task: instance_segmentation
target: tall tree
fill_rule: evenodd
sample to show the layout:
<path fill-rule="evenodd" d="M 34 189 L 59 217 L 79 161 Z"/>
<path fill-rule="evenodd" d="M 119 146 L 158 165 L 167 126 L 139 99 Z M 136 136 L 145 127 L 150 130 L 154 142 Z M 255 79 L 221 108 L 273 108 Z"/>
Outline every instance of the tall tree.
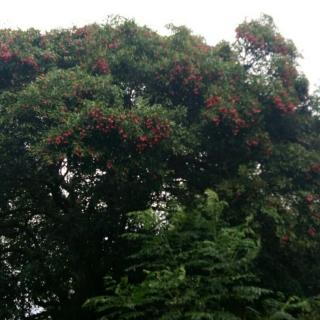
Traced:
<path fill-rule="evenodd" d="M 93 319 L 81 306 L 88 298 L 104 293 L 103 276 L 109 273 L 116 281 L 124 276 L 128 265 L 127 257 L 138 249 L 120 235 L 131 230 L 128 212 L 143 210 L 151 206 L 161 206 L 167 198 L 177 198 L 183 205 L 193 208 L 195 195 L 209 188 L 216 191 L 220 199 L 229 203 L 223 214 L 229 227 L 241 225 L 251 217 L 252 227 L 261 239 L 261 250 L 256 261 L 256 271 L 267 289 L 282 290 L 286 295 L 299 294 L 309 296 L 317 293 L 320 285 L 318 277 L 319 177 L 320 169 L 318 100 L 308 94 L 308 81 L 297 70 L 297 53 L 294 45 L 279 34 L 270 17 L 265 16 L 257 21 L 245 22 L 238 27 L 234 44 L 222 42 L 213 47 L 184 27 L 171 27 L 172 35 L 165 37 L 127 20 L 116 20 L 104 25 L 93 25 L 65 30 L 54 30 L 43 35 L 34 29 L 26 31 L 0 30 L 0 246 L 0 317 L 6 319 Z"/>

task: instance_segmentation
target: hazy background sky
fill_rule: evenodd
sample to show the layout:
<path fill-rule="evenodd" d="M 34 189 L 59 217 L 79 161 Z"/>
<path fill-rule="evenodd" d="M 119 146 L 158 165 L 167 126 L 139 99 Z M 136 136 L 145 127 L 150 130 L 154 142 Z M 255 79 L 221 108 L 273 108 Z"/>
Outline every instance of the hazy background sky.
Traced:
<path fill-rule="evenodd" d="M 230 41 L 234 41 L 234 31 L 237 25 L 245 19 L 258 18 L 262 12 L 272 16 L 282 35 L 293 40 L 304 59 L 300 61 L 301 68 L 308 78 L 313 88 L 320 86 L 320 41 L 318 35 L 320 28 L 320 0 L 314 0 L 235 0 L 161 0 L 156 1 L 152 0 L 56 0 L 12 0 L 10 1 L 1 1 L 0 22 L 0 28 L 19 28 L 24 29 L 32 27 L 42 30 L 49 30 L 53 28 L 65 28 L 75 25 L 79 26 L 94 22 L 101 23 L 105 22 L 108 15 L 119 15 L 129 18 L 133 18 L 140 24 L 144 24 L 161 33 L 166 33 L 165 25 L 171 23 L 178 25 L 184 24 L 198 34 L 204 36 L 208 44 L 213 45 L 223 39 Z"/>

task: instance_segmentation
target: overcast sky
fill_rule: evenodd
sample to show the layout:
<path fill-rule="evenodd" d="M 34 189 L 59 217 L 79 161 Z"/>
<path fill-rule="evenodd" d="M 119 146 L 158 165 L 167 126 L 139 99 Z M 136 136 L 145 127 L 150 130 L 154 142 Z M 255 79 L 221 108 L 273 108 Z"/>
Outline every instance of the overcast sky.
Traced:
<path fill-rule="evenodd" d="M 0 28 L 19 28 L 24 29 L 32 27 L 42 30 L 49 30 L 53 28 L 63 28 L 95 22 L 101 23 L 105 22 L 108 15 L 119 15 L 129 18 L 133 18 L 140 24 L 145 24 L 161 33 L 166 33 L 165 25 L 171 23 L 178 25 L 184 24 L 198 34 L 204 36 L 208 43 L 213 45 L 223 39 L 230 41 L 234 41 L 234 31 L 237 25 L 245 19 L 258 18 L 262 12 L 272 16 L 282 35 L 293 40 L 304 59 L 300 61 L 301 68 L 306 74 L 313 88 L 320 86 L 320 43 L 318 35 L 320 28 L 320 0 L 314 0 L 224 0 L 135 0 L 12 0 L 8 1 L 1 1 L 0 22 Z"/>

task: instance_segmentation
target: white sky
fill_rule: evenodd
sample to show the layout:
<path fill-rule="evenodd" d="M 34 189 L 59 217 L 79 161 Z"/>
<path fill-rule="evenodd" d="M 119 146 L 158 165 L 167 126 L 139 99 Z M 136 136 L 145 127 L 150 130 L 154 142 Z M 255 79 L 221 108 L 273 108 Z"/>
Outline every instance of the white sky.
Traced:
<path fill-rule="evenodd" d="M 24 29 L 32 27 L 42 30 L 49 30 L 53 28 L 63 28 L 75 25 L 79 26 L 93 22 L 101 23 L 105 22 L 108 15 L 119 15 L 129 18 L 134 18 L 140 24 L 144 24 L 161 33 L 166 33 L 165 25 L 171 23 L 178 25 L 184 24 L 198 34 L 204 36 L 209 44 L 214 44 L 223 39 L 230 41 L 234 41 L 234 31 L 237 25 L 245 19 L 258 18 L 262 12 L 271 15 L 283 36 L 292 39 L 304 57 L 300 62 L 301 67 L 307 76 L 313 88 L 320 86 L 320 68 L 319 64 L 320 52 L 320 43 L 318 35 L 320 28 L 320 0 L 314 0 L 210 0 L 128 0 L 11 0 L 6 1 L 0 0 L 1 5 L 0 18 L 0 28 L 19 28 Z"/>

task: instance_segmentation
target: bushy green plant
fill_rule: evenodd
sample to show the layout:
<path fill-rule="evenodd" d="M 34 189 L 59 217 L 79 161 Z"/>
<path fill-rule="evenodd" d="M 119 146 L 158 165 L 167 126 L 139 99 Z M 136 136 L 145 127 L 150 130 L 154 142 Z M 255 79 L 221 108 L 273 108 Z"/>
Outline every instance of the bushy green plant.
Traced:
<path fill-rule="evenodd" d="M 222 319 L 242 319 L 248 311 L 261 296 L 270 292 L 259 287 L 256 277 L 252 272 L 252 263 L 259 251 L 259 240 L 247 224 L 231 227 L 227 225 L 223 216 L 223 209 L 226 204 L 218 200 L 217 194 L 207 189 L 205 201 L 201 200 L 197 207 L 190 211 L 177 206 L 165 223 L 161 222 L 158 212 L 151 210 L 129 214 L 136 229 L 135 233 L 123 234 L 126 238 L 132 241 L 141 240 L 140 250 L 131 257 L 133 261 L 127 271 L 129 276 L 123 278 L 117 283 L 109 277 L 106 278 L 107 294 L 90 300 L 86 303 L 86 307 L 92 307 L 98 311 L 102 319 Z"/>

